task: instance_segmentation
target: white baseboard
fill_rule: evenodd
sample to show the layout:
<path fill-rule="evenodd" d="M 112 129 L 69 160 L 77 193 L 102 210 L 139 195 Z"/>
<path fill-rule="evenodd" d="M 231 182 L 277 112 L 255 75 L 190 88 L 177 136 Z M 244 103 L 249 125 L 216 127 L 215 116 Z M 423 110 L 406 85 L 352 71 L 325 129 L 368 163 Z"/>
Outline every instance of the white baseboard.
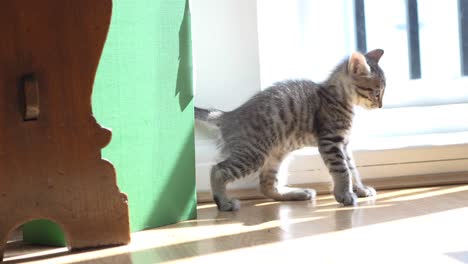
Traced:
<path fill-rule="evenodd" d="M 458 133 L 423 135 L 393 138 L 377 139 L 360 145 L 360 149 L 354 152 L 356 163 L 364 181 L 371 179 L 379 179 L 397 177 L 412 177 L 420 175 L 426 175 L 447 174 L 468 171 L 468 142 L 468 132 Z M 282 168 L 280 177 L 282 183 L 291 185 L 300 184 L 325 183 L 331 180 L 327 170 L 316 150 L 311 147 L 292 153 L 289 162 Z M 206 139 L 196 140 L 196 151 L 197 161 L 196 165 L 197 187 L 198 192 L 205 192 L 210 190 L 209 177 L 209 172 L 217 157 L 217 150 L 214 141 Z M 258 176 L 252 175 L 229 185 L 228 189 L 234 190 L 258 188 Z"/>

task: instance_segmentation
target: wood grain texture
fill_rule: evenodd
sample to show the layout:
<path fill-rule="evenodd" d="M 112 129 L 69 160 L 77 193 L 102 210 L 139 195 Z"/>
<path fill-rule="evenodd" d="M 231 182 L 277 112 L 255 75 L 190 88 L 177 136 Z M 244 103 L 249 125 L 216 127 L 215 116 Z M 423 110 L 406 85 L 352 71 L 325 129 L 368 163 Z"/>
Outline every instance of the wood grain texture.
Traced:
<path fill-rule="evenodd" d="M 0 215 L 0 254 L 2 254 L 9 233 L 18 226 L 34 219 L 49 219 L 60 225 L 65 233 L 70 249 L 128 243 L 130 238 L 126 196 L 119 191 L 116 182 L 115 171 L 112 164 L 101 159 L 100 150 L 110 142 L 111 133 L 98 125 L 92 114 L 91 100 L 94 78 L 109 26 L 112 9 L 112 0 L 49 0 L 45 1 L 23 0 L 4 0 L 0 12 Z M 33 73 L 40 101 L 30 97 L 24 98 L 22 77 Z M 40 119 L 24 122 L 24 107 L 39 103 Z"/>
<path fill-rule="evenodd" d="M 24 121 L 37 120 L 40 113 L 39 90 L 39 89 L 36 77 L 33 75 L 27 75 L 22 78 L 23 83 L 24 95 L 24 103 L 25 107 L 24 112 Z"/>

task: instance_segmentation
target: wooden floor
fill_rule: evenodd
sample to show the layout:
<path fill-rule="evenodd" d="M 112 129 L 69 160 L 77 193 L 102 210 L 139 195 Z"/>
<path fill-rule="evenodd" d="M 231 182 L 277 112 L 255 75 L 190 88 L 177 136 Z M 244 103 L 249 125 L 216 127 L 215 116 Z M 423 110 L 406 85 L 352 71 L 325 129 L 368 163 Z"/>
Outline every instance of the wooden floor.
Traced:
<path fill-rule="evenodd" d="M 297 261 L 310 263 L 468 263 L 468 185 L 450 186 L 388 191 L 379 193 L 376 200 L 362 199 L 357 207 L 341 207 L 329 196 L 319 196 L 315 201 L 303 202 L 274 202 L 267 200 L 244 201 L 239 212 L 218 212 L 213 204 L 201 204 L 198 208 L 199 219 L 166 227 L 133 234 L 132 243 L 127 246 L 75 253 L 69 253 L 63 248 L 39 248 L 20 246 L 14 243 L 10 244 L 6 256 L 5 263 L 168 263 L 291 263 Z"/>

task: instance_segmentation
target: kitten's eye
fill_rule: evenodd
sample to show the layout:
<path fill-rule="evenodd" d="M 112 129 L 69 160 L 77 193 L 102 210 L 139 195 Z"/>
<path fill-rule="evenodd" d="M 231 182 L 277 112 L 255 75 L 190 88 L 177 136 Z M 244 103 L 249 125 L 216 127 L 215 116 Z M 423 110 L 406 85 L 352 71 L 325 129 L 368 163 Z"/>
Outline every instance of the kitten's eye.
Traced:
<path fill-rule="evenodd" d="M 374 90 L 371 94 L 373 100 L 379 101 L 380 99 L 380 91 L 376 90 Z"/>

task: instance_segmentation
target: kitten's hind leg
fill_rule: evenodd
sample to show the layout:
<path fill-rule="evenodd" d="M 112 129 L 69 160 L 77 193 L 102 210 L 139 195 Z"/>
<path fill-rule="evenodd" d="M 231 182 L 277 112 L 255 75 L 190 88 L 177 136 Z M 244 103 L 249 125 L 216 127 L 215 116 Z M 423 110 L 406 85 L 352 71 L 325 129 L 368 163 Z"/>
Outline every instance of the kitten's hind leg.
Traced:
<path fill-rule="evenodd" d="M 214 166 L 211 170 L 211 187 L 214 200 L 217 206 L 220 211 L 234 211 L 240 209 L 240 204 L 239 200 L 235 199 L 231 199 L 227 197 L 226 190 L 226 185 L 230 182 L 234 181 L 237 178 L 232 174 L 232 170 L 229 169 L 229 162 L 223 161 Z"/>
<path fill-rule="evenodd" d="M 240 208 L 240 204 L 239 200 L 235 199 L 231 199 L 227 196 L 226 191 L 226 185 L 234 180 L 242 178 L 256 170 L 260 167 L 263 160 L 261 157 L 257 157 L 257 159 L 250 161 L 250 162 L 234 155 L 229 157 L 225 160 L 215 165 L 211 170 L 211 187 L 214 201 L 216 202 L 217 206 L 220 211 L 235 211 Z"/>
<path fill-rule="evenodd" d="M 306 189 L 294 188 L 283 186 L 278 186 L 278 182 L 277 175 L 280 163 L 279 159 L 270 159 L 265 165 L 260 174 L 260 187 L 263 194 L 268 197 L 278 201 L 296 201 L 309 200 L 315 198 L 316 194 L 316 191 L 312 189 Z"/>

